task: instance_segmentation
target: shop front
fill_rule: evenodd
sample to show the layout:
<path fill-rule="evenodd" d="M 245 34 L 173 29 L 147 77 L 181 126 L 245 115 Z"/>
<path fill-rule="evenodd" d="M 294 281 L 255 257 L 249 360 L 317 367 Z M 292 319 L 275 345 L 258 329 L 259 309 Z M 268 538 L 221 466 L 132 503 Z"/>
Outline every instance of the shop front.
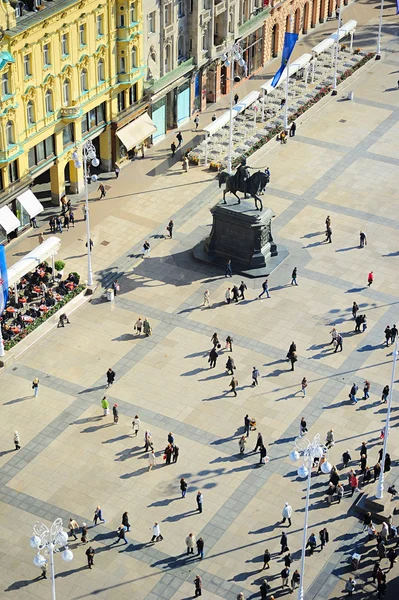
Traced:
<path fill-rule="evenodd" d="M 152 107 L 152 113 L 151 117 L 153 122 L 157 129 L 153 135 L 153 144 L 159 142 L 165 138 L 167 129 L 166 124 L 166 97 L 163 97 L 154 103 Z"/>
<path fill-rule="evenodd" d="M 186 81 L 183 85 L 177 88 L 177 126 L 180 127 L 184 123 L 190 119 L 190 82 Z"/>
<path fill-rule="evenodd" d="M 263 66 L 263 26 L 242 40 L 241 45 L 243 52 L 243 57 L 246 63 L 246 76 L 250 76 Z"/>
<path fill-rule="evenodd" d="M 147 112 L 145 112 L 124 126 L 120 126 L 114 131 L 118 142 L 116 146 L 117 156 L 117 160 L 121 160 L 127 156 L 131 158 L 135 158 L 140 150 L 144 152 L 144 148 L 148 145 L 152 137 L 157 130 L 157 127 Z"/>
<path fill-rule="evenodd" d="M 30 189 L 28 189 L 20 194 L 9 203 L 0 209 L 0 245 L 17 237 L 20 232 L 27 228 L 30 224 L 31 220 L 44 210 L 42 205 Z"/>

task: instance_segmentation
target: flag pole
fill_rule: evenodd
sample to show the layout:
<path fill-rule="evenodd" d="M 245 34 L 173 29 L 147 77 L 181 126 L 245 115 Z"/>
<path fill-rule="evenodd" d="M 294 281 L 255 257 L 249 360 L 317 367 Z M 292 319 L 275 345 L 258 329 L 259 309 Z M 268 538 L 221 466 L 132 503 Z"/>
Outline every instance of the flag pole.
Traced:
<path fill-rule="evenodd" d="M 289 55 L 286 66 L 286 83 L 285 90 L 284 123 L 284 129 L 288 129 L 288 102 L 289 80 L 289 73 L 290 59 L 290 55 Z M 290 32 L 291 34 L 292 24 L 292 13 L 290 13 L 290 22 L 289 20 L 290 28 Z"/>
<path fill-rule="evenodd" d="M 2 333 L 2 328 L 0 324 L 0 357 L 1 357 L 5 356 L 5 352 L 4 347 Z"/>

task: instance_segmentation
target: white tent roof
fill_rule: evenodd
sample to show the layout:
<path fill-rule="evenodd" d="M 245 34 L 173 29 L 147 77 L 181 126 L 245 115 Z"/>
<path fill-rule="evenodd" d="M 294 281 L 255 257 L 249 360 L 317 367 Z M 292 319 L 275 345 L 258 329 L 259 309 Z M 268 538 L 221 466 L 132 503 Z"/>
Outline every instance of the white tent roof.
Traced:
<path fill-rule="evenodd" d="M 258 100 L 260 93 L 256 91 L 253 91 L 235 105 L 233 107 L 233 119 L 247 108 L 252 104 Z M 227 124 L 230 120 L 230 109 L 229 109 L 218 118 L 207 126 L 203 128 L 203 132 L 204 131 L 211 135 L 213 134 Z"/>
<path fill-rule="evenodd" d="M 8 206 L 5 206 L 0 209 L 0 226 L 4 229 L 7 234 L 21 226 L 20 222 L 13 212 L 12 212 Z"/>
<path fill-rule="evenodd" d="M 17 199 L 28 213 L 31 218 L 35 217 L 37 215 L 44 210 L 42 204 L 38 200 L 31 190 L 29 189 L 19 196 L 17 196 Z"/>
<path fill-rule="evenodd" d="M 8 269 L 8 284 L 10 286 L 16 283 L 25 275 L 36 268 L 40 263 L 57 253 L 60 247 L 61 241 L 57 236 L 52 236 L 41 244 Z"/>
<path fill-rule="evenodd" d="M 121 130 L 116 130 L 116 134 L 127 150 L 131 150 L 133 147 L 138 145 L 153 134 L 157 130 L 156 126 L 148 114 L 149 113 L 144 113 L 144 114 L 120 129 Z"/>
<path fill-rule="evenodd" d="M 289 65 L 289 78 L 293 75 L 298 71 L 303 68 L 309 63 L 312 58 L 312 54 L 306 53 L 299 57 Z M 272 79 L 261 86 L 261 89 L 265 91 L 266 93 L 270 93 L 274 89 L 271 85 Z M 281 83 L 285 82 L 287 75 L 287 68 L 285 68 L 278 83 L 276 87 L 278 87 Z"/>
<path fill-rule="evenodd" d="M 336 43 L 337 37 L 337 31 L 334 34 L 323 40 L 312 49 L 312 54 L 318 55 L 332 47 Z M 352 31 L 356 29 L 357 21 L 355 20 L 350 20 L 344 25 L 339 29 L 339 34 L 338 39 L 340 40 L 346 36 Z"/>

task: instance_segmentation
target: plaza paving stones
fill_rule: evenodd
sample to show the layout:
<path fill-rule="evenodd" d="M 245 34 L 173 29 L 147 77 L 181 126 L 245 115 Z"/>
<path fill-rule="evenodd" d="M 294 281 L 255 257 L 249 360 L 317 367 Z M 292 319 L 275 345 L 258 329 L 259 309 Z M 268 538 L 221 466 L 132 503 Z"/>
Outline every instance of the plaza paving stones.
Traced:
<path fill-rule="evenodd" d="M 246 300 L 226 307 L 223 292 L 241 277 L 227 278 L 217 269 L 193 261 L 190 249 L 212 222 L 209 209 L 221 196 L 216 183 L 202 167 L 183 174 L 174 166 L 162 177 L 155 177 L 150 189 L 128 194 L 117 213 L 94 225 L 96 278 L 106 285 L 118 276 L 122 291 L 111 305 L 101 299 L 102 290 L 73 316 L 72 324 L 50 333 L 1 376 L 0 533 L 2 544 L 0 558 L 1 597 L 27 600 L 50 597 L 49 581 L 38 581 L 28 542 L 32 524 L 38 517 L 48 523 L 60 515 L 66 524 L 70 515 L 90 524 L 96 504 L 101 504 L 107 523 L 89 530 L 89 538 L 96 550 L 94 570 L 88 571 L 81 542 L 71 542 L 75 561 L 65 564 L 56 556 L 57 598 L 83 599 L 88 597 L 149 600 L 182 600 L 193 595 L 193 578 L 198 573 L 203 578 L 204 596 L 211 600 L 233 600 L 241 590 L 247 598 L 259 593 L 263 552 L 267 546 L 273 555 L 271 570 L 266 572 L 276 596 L 281 595 L 279 546 L 281 511 L 287 500 L 294 508 L 292 527 L 288 529 L 294 569 L 299 567 L 304 511 L 304 487 L 288 457 L 303 414 L 313 435 L 335 429 L 336 443 L 330 452 L 331 463 L 339 464 L 343 450 L 350 448 L 355 466 L 361 441 L 369 441 L 369 463 L 376 463 L 386 408 L 380 405 L 381 388 L 390 380 L 392 349 L 382 346 L 385 325 L 399 322 L 397 268 L 399 194 L 397 190 L 399 95 L 387 90 L 397 82 L 392 72 L 399 64 L 397 40 L 387 61 L 374 62 L 353 83 L 355 102 L 343 102 L 344 91 L 298 128 L 298 135 L 285 146 L 265 147 L 249 163 L 270 166 L 272 178 L 263 201 L 275 210 L 275 240 L 289 249 L 291 255 L 270 277 L 271 298 L 259 301 L 260 280 L 247 280 Z M 326 475 L 312 478 L 309 532 L 328 526 L 331 543 L 306 561 L 306 599 L 339 597 L 347 576 L 349 555 L 363 538 L 349 498 L 328 508 L 325 501 Z M 233 337 L 239 387 L 236 399 L 229 391 L 230 377 L 225 373 L 226 349 L 221 352 L 216 369 L 208 370 L 207 356 L 213 331 L 218 331 L 222 345 L 228 333 Z M 262 468 L 253 452 L 256 432 L 251 433 L 244 457 L 237 453 L 245 413 L 256 417 L 271 460 Z M 347 393 L 353 380 L 361 387 L 366 376 L 372 383 L 370 399 L 350 406 Z M 191 532 L 205 539 L 205 560 L 185 556 L 185 537 Z M 169 430 L 174 434 L 181 453 L 176 465 L 164 466 L 162 456 Z M 395 390 L 389 449 L 395 466 L 399 450 L 397 419 L 399 393 Z M 123 511 L 128 510 L 131 526 L 127 546 L 112 546 Z M 367 316 L 368 328 L 364 334 L 355 334 L 350 309 L 354 299 Z M 148 428 L 153 435 L 158 464 L 150 473 L 142 436 Z M 102 415 L 100 403 L 104 393 L 120 407 L 119 425 Z M 133 327 L 138 316 L 149 318 L 154 332 L 150 338 L 136 336 Z M 344 351 L 333 354 L 329 332 L 335 324 L 344 337 Z M 293 374 L 284 356 L 292 339 L 298 344 L 298 362 Z M 165 540 L 150 545 L 151 525 L 158 520 Z M 333 244 L 323 244 L 326 214 L 332 218 Z M 116 372 L 115 385 L 105 391 L 105 372 L 110 365 Z M 150 259 L 138 258 L 143 238 L 153 245 Z M 137 412 L 143 423 L 137 439 L 132 434 L 131 421 Z M 174 240 L 162 239 L 169 218 L 175 221 Z M 251 369 L 255 364 L 261 372 L 259 387 L 251 387 Z M 190 489 L 185 500 L 180 497 L 179 478 L 186 477 Z M 195 496 L 198 489 L 204 493 L 204 512 L 197 514 Z M 369 245 L 361 250 L 357 247 L 360 228 L 366 231 Z M 12 442 L 13 430 L 20 432 L 22 449 L 15 454 Z M 210 289 L 212 309 L 201 309 L 204 290 Z M 32 399 L 31 380 L 39 376 L 40 397 Z M 292 267 L 297 266 L 299 287 L 289 285 Z M 299 391 L 303 375 L 309 382 L 306 399 Z M 374 270 L 375 282 L 370 289 L 366 283 L 368 270 Z"/>

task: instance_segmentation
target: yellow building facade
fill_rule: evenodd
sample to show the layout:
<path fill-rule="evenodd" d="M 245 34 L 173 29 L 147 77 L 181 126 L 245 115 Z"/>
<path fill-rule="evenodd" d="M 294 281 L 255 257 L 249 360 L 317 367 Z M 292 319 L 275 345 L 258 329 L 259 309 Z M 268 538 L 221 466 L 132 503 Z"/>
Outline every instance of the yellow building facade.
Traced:
<path fill-rule="evenodd" d="M 18 0 L 0 1 L 0 76 L 1 80 L 0 115 L 0 207 L 9 204 L 20 219 L 26 220 L 22 207 L 14 205 L 16 196 L 41 178 L 50 177 L 52 204 L 58 204 L 66 189 L 70 193 L 80 192 L 83 182 L 83 169 L 75 169 L 71 153 L 89 138 L 93 141 L 103 170 L 110 170 L 114 163 L 123 159 L 128 150 L 119 139 L 119 133 L 146 112 L 147 105 L 143 96 L 143 84 L 145 73 L 142 32 L 142 0 L 53 0 L 30 0 L 30 5 Z"/>

